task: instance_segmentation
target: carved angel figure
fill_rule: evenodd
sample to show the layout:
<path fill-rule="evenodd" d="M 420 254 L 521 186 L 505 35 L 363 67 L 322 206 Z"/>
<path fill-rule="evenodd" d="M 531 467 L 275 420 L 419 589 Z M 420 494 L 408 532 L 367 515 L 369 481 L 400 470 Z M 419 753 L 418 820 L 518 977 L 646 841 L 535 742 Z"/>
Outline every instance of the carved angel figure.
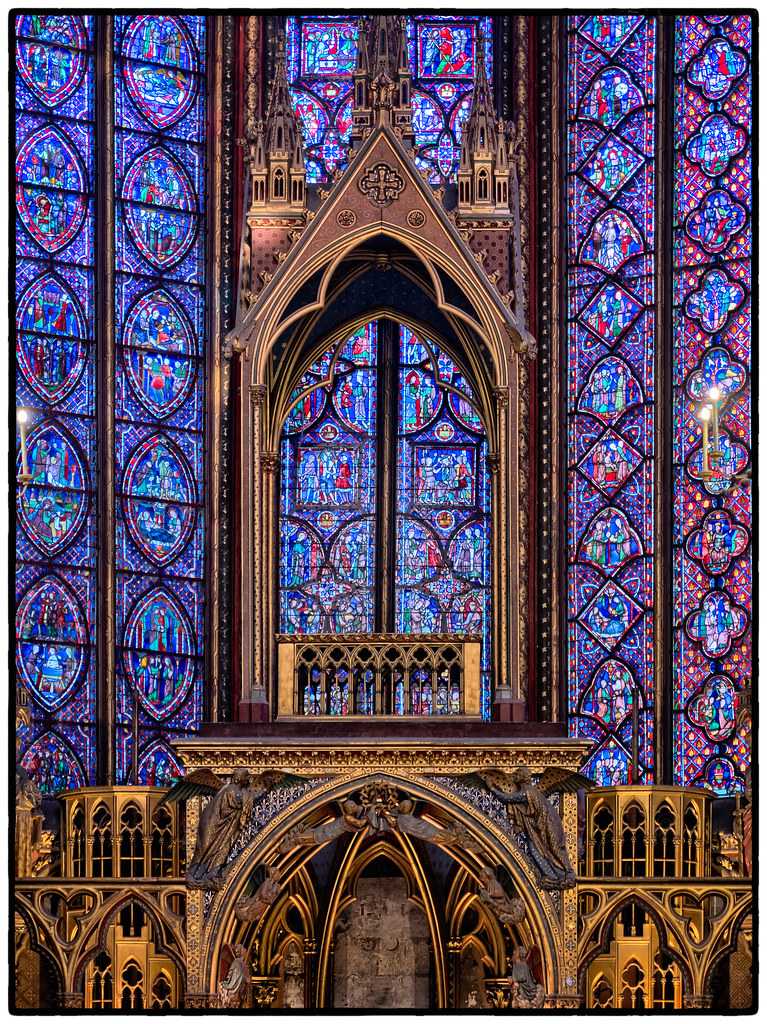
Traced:
<path fill-rule="evenodd" d="M 317 846 L 336 838 L 345 832 L 354 832 L 364 830 L 369 827 L 369 823 L 363 812 L 363 807 L 350 798 L 343 801 L 340 806 L 341 814 L 330 822 L 308 829 L 299 828 L 291 831 L 282 841 L 279 848 L 280 853 L 286 854 L 297 847 L 306 847 Z"/>
<path fill-rule="evenodd" d="M 268 869 L 267 876 L 257 889 L 253 896 L 240 898 L 235 905 L 235 915 L 239 921 L 258 921 L 266 910 L 271 906 L 280 893 L 280 883 L 281 873 L 278 867 L 274 866 Z"/>
<path fill-rule="evenodd" d="M 538 873 L 540 885 L 544 888 L 570 888 L 576 884 L 576 877 L 568 855 L 564 830 L 560 816 L 546 797 L 553 792 L 575 792 L 579 789 L 593 787 L 594 783 L 580 774 L 557 768 L 549 768 L 543 774 L 538 785 L 533 784 L 531 773 L 526 767 L 519 767 L 509 776 L 503 771 L 491 770 L 478 773 L 476 778 L 504 804 L 512 827 L 527 838 L 529 854 Z"/>
<path fill-rule="evenodd" d="M 523 901 L 517 897 L 510 897 L 493 871 L 490 867 L 484 866 L 480 872 L 480 880 L 479 897 L 482 903 L 492 911 L 501 923 L 509 926 L 518 925 L 525 919 L 525 909 Z"/>
<path fill-rule="evenodd" d="M 537 981 L 533 971 L 532 956 L 533 951 L 529 954 L 524 946 L 519 946 L 514 949 L 512 957 L 511 986 L 512 990 L 511 1007 L 515 1009 L 537 1009 L 542 1008 L 545 996 L 544 986 Z"/>
<path fill-rule="evenodd" d="M 215 890 L 222 888 L 226 878 L 226 862 L 235 840 L 249 819 L 254 803 L 271 789 L 298 779 L 278 771 L 267 771 L 252 777 L 245 768 L 237 768 L 227 784 L 208 769 L 200 769 L 181 779 L 172 788 L 162 802 L 183 802 L 195 796 L 212 796 L 200 815 L 195 851 L 186 873 L 187 884 L 191 887 Z"/>
<path fill-rule="evenodd" d="M 234 958 L 224 979 L 220 981 L 218 986 L 219 1006 L 223 1009 L 239 1009 L 246 1008 L 250 1001 L 250 967 L 247 955 L 247 949 L 242 945 L 237 944 L 232 947 Z"/>

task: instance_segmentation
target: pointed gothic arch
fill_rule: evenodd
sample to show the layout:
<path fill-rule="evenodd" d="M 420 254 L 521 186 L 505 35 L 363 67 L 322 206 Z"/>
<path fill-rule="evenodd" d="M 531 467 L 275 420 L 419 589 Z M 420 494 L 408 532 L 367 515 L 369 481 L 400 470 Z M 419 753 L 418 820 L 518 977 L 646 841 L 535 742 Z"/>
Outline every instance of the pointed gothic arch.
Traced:
<path fill-rule="evenodd" d="M 489 367 L 484 400 L 495 408 L 485 416 L 494 424 L 492 443 L 493 534 L 497 570 L 494 582 L 494 643 L 492 691 L 497 716 L 511 721 L 524 716 L 524 687 L 520 670 L 520 577 L 524 540 L 520 519 L 519 478 L 529 470 L 521 462 L 518 438 L 519 398 L 519 360 L 534 352 L 533 338 L 511 310 L 509 295 L 501 296 L 464 237 L 424 181 L 391 126 L 380 123 L 361 144 L 332 197 L 324 199 L 317 214 L 310 212 L 306 229 L 293 229 L 294 242 L 274 273 L 261 274 L 265 283 L 228 338 L 241 396 L 239 429 L 243 487 L 238 529 L 240 536 L 240 720 L 269 720 L 275 707 L 277 607 L 272 591 L 278 570 L 274 549 L 278 459 L 271 366 L 274 352 L 298 352 L 340 283 L 337 273 L 352 256 L 364 254 L 370 268 L 379 260 L 389 260 L 392 245 L 412 258 L 411 276 L 423 292 L 425 303 L 444 320 L 473 365 Z"/>
<path fill-rule="evenodd" d="M 201 903 L 191 927 L 200 941 L 199 974 L 189 980 L 189 990 L 215 992 L 225 949 L 235 942 L 267 932 L 273 915 L 282 913 L 286 893 L 293 877 L 305 870 L 324 845 L 312 848 L 281 848 L 286 836 L 337 817 L 339 803 L 371 781 L 391 785 L 420 804 L 425 819 L 446 828 L 453 824 L 466 830 L 473 848 L 439 847 L 465 872 L 469 886 L 477 885 L 481 867 L 490 866 L 494 873 L 503 868 L 525 908 L 525 918 L 518 928 L 523 941 L 541 950 L 546 991 L 560 992 L 566 981 L 558 975 L 565 938 L 556 899 L 538 887 L 532 868 L 518 844 L 514 843 L 500 825 L 488 820 L 479 810 L 442 784 L 424 777 L 409 777 L 390 771 L 336 779 L 318 786 L 274 817 L 233 857 L 224 887 L 208 902 L 204 915 Z M 329 911 L 335 919 L 345 882 L 356 873 L 360 856 L 365 863 L 372 855 L 371 848 L 410 866 L 412 887 L 431 903 L 432 928 L 444 929 L 446 908 L 433 898 L 433 883 L 425 873 L 418 843 L 409 836 L 387 836 L 387 848 L 380 847 L 380 838 L 372 837 L 366 842 L 358 833 L 340 852 L 330 885 Z M 237 921 L 235 910 L 237 900 L 253 891 L 255 873 L 266 865 L 280 867 L 282 893 L 255 928 Z M 504 926 L 495 921 L 494 935 L 499 942 Z M 447 999 L 447 987 L 441 987 L 439 999 Z M 500 972 L 505 972 L 505 964 L 498 964 Z"/>

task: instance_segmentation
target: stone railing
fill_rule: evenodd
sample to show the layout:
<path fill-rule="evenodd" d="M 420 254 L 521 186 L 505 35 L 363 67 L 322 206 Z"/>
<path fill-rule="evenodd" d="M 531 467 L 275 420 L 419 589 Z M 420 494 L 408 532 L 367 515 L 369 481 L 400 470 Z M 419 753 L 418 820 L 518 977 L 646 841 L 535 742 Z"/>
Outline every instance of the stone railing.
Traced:
<path fill-rule="evenodd" d="M 278 636 L 278 717 L 403 716 L 428 717 L 441 715 L 480 717 L 481 639 L 474 636 L 386 634 L 352 635 L 282 635 Z"/>

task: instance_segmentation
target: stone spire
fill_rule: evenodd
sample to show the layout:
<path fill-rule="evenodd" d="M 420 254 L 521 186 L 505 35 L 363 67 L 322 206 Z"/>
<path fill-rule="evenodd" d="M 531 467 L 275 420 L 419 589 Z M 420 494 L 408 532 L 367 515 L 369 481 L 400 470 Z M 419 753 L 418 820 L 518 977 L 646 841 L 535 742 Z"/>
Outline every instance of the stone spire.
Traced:
<path fill-rule="evenodd" d="M 284 35 L 279 35 L 277 43 L 275 73 L 271 89 L 265 123 L 257 122 L 252 136 L 249 140 L 249 159 L 252 179 L 251 212 L 265 212 L 283 215 L 303 215 L 306 207 L 306 172 L 304 159 L 302 134 L 293 107 L 289 88 Z"/>
<path fill-rule="evenodd" d="M 413 139 L 411 103 L 411 86 L 412 78 L 408 57 L 406 21 L 402 15 L 377 15 L 360 18 L 357 63 L 354 75 L 354 88 L 355 98 L 352 135 L 353 141 L 360 141 L 378 124 L 391 124 L 405 140 Z"/>
<path fill-rule="evenodd" d="M 477 40 L 477 57 L 471 110 L 463 129 L 458 180 L 459 213 L 467 214 L 509 214 L 509 167 L 504 122 L 497 119 L 486 68 L 484 35 L 480 34 Z"/>

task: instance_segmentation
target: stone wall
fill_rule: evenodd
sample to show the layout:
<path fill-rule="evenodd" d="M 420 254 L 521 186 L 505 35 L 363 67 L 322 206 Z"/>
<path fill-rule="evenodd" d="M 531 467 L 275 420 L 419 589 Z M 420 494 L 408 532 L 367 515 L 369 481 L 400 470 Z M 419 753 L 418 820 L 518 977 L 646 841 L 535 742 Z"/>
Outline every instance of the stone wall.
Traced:
<path fill-rule="evenodd" d="M 425 915 L 407 896 L 407 885 L 402 877 L 362 877 L 357 883 L 357 899 L 341 916 L 335 938 L 334 983 L 334 1004 L 335 1008 L 386 1009 L 395 1008 L 428 1009 L 430 1004 L 430 962 L 428 925 Z"/>

